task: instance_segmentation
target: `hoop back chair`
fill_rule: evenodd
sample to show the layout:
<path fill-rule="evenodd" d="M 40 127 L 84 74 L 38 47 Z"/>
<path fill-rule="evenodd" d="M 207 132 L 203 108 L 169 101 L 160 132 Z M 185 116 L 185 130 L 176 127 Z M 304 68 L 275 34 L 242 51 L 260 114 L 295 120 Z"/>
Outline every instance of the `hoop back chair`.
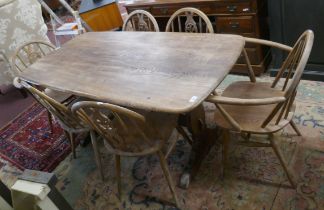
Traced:
<path fill-rule="evenodd" d="M 291 185 L 295 188 L 296 186 L 293 175 L 289 170 L 281 153 L 280 149 L 274 140 L 272 134 L 282 129 L 289 124 L 290 124 L 298 135 L 301 135 L 297 127 L 292 120 L 295 110 L 294 100 L 297 92 L 297 88 L 299 83 L 311 51 L 313 43 L 314 35 L 312 31 L 306 30 L 300 37 L 292 48 L 285 45 L 269 41 L 251 38 L 246 38 L 246 42 L 264 45 L 280 49 L 289 52 L 278 73 L 272 83 L 264 82 L 256 82 L 251 64 L 245 50 L 243 50 L 249 72 L 250 81 L 240 81 L 230 84 L 221 95 L 212 95 L 206 100 L 215 104 L 217 108 L 215 115 L 215 121 L 217 125 L 224 129 L 223 146 L 223 167 L 226 163 L 226 156 L 229 138 L 229 130 L 245 134 L 245 142 L 240 143 L 249 146 L 254 146 L 258 147 L 263 146 L 272 147 L 285 171 Z M 250 134 L 268 134 L 270 143 L 261 143 L 249 141 Z"/>
<path fill-rule="evenodd" d="M 207 15 L 198 9 L 189 7 L 185 7 L 187 8 L 182 8 L 176 11 L 170 18 L 167 24 L 166 28 L 166 32 L 178 32 L 199 33 L 214 33 L 213 27 Z"/>
<path fill-rule="evenodd" d="M 12 65 L 13 69 L 17 71 L 17 73 L 19 73 L 25 71 L 30 65 L 34 63 L 39 59 L 47 55 L 53 51 L 55 50 L 55 46 L 50 43 L 42 41 L 32 41 L 25 43 L 17 48 L 12 58 Z"/>
<path fill-rule="evenodd" d="M 14 70 L 16 75 L 16 77 L 20 73 L 24 71 L 31 65 L 37 61 L 39 59 L 47 55 L 56 49 L 55 46 L 50 43 L 42 41 L 30 41 L 20 46 L 15 52 L 12 58 L 11 64 L 13 72 Z M 48 96 L 60 102 L 65 102 L 73 95 L 53 90 L 46 88 L 45 87 L 44 91 Z M 52 121 L 50 113 L 48 111 L 48 115 L 51 131 L 52 129 Z"/>
<path fill-rule="evenodd" d="M 148 12 L 144 10 L 135 10 L 129 14 L 123 25 L 122 31 L 152 31 L 159 32 L 159 27 L 157 22 L 153 16 Z"/>
<path fill-rule="evenodd" d="M 88 132 L 89 130 L 89 126 L 83 122 L 85 118 L 83 113 L 79 112 L 75 113 L 72 113 L 71 109 L 65 105 L 55 100 L 36 88 L 24 81 L 18 78 L 15 78 L 15 86 L 19 86 L 19 85 L 29 91 L 39 103 L 45 107 L 49 112 L 55 116 L 58 122 L 64 131 L 66 135 L 70 142 L 73 155 L 74 158 L 76 158 L 75 145 L 75 135 L 73 135 L 77 133 Z"/>
<path fill-rule="evenodd" d="M 122 107 L 106 103 L 98 102 L 85 101 L 76 103 L 71 107 L 74 113 L 78 112 L 86 113 L 86 121 L 93 130 L 91 133 L 91 137 L 95 150 L 97 163 L 103 180 L 103 175 L 100 156 L 94 131 L 100 135 L 104 140 L 105 146 L 109 152 L 115 155 L 116 169 L 116 173 L 118 181 L 118 188 L 119 198 L 121 198 L 121 175 L 120 156 L 142 156 L 152 154 L 157 154 L 159 158 L 163 173 L 166 178 L 171 192 L 177 206 L 179 205 L 174 186 L 162 149 L 167 139 L 170 135 L 176 123 L 176 119 L 171 122 L 169 119 L 171 115 L 157 113 L 153 114 L 147 113 L 144 115 L 138 113 Z M 166 120 L 171 124 L 161 123 Z"/>

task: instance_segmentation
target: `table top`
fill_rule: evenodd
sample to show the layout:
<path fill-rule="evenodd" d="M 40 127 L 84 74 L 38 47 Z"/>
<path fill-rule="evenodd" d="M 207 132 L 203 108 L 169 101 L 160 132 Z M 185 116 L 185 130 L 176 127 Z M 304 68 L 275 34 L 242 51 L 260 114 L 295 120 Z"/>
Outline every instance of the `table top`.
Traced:
<path fill-rule="evenodd" d="M 208 34 L 153 32 L 90 32 L 79 36 L 67 43 L 57 50 L 33 64 L 20 75 L 24 80 L 50 88 L 93 99 L 109 102 L 114 104 L 147 110 L 174 113 L 180 113 L 189 112 L 200 104 L 221 82 L 229 72 L 240 55 L 245 43 L 244 38 L 238 35 Z"/>

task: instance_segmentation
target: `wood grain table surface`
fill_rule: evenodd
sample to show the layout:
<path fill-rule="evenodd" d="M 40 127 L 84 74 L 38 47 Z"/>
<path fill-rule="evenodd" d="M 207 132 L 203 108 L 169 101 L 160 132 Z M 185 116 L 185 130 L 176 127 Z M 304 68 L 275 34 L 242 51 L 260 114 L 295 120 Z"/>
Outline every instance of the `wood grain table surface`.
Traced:
<path fill-rule="evenodd" d="M 236 35 L 208 34 L 137 32 L 89 32 L 75 38 L 57 50 L 33 64 L 20 75 L 22 79 L 53 89 L 62 91 L 76 95 L 120 105 L 139 109 L 172 113 L 183 113 L 191 111 L 201 103 L 221 82 L 230 71 L 241 53 L 245 43 L 243 37 Z"/>

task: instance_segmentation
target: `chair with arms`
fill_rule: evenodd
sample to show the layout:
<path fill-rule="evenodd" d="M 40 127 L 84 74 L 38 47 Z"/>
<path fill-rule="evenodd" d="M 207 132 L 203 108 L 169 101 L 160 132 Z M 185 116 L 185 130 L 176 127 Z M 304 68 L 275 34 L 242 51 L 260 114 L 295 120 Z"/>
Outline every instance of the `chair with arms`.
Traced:
<path fill-rule="evenodd" d="M 12 70 L 15 75 L 19 75 L 19 73 L 25 71 L 28 67 L 39 59 L 45 56 L 55 50 L 55 47 L 51 44 L 47 42 L 43 41 L 31 41 L 24 44 L 17 49 L 12 58 L 11 67 Z M 57 101 L 63 103 L 67 101 L 71 98 L 71 96 L 73 95 L 53 90 L 46 88 L 44 90 L 45 94 Z M 51 129 L 52 129 L 52 122 L 50 112 L 48 112 L 49 121 Z"/>
<path fill-rule="evenodd" d="M 17 88 L 23 87 L 33 95 L 35 99 L 49 111 L 55 117 L 65 133 L 70 142 L 73 155 L 74 158 L 76 158 L 75 145 L 75 134 L 78 133 L 89 132 L 89 127 L 84 122 L 84 116 L 80 113 L 73 114 L 70 108 L 63 104 L 50 97 L 43 92 L 34 87 L 26 82 L 18 78 L 14 78 L 14 83 Z"/>
<path fill-rule="evenodd" d="M 98 166 L 101 174 L 101 178 L 103 179 L 103 175 L 99 150 L 98 149 L 95 132 L 99 134 L 104 140 L 105 146 L 110 153 L 115 155 L 116 169 L 116 173 L 118 181 L 118 188 L 119 198 L 121 198 L 121 169 L 120 156 L 143 156 L 152 154 L 156 154 L 159 158 L 163 173 L 167 181 L 177 207 L 179 207 L 179 204 L 172 179 L 163 153 L 162 152 L 162 148 L 176 125 L 177 117 L 173 115 L 162 113 L 145 112 L 144 114 L 140 114 L 134 111 L 118 106 L 106 103 L 98 102 L 85 101 L 75 103 L 72 107 L 73 113 L 80 112 L 85 113 L 86 117 L 86 121 L 92 129 L 91 134 L 92 143 L 94 147 Z"/>
<path fill-rule="evenodd" d="M 250 38 L 246 38 L 246 42 L 265 45 L 287 51 L 289 53 L 276 77 L 272 83 L 264 82 L 256 82 L 254 74 L 245 50 L 243 52 L 246 58 L 250 76 L 250 81 L 241 81 L 235 82 L 228 86 L 221 95 L 212 95 L 206 100 L 215 104 L 217 108 L 215 115 L 215 121 L 217 125 L 223 129 L 223 167 L 225 167 L 228 147 L 229 135 L 229 131 L 239 132 L 246 135 L 245 141 L 239 143 L 247 146 L 258 147 L 272 147 L 274 151 L 285 171 L 291 185 L 295 188 L 296 184 L 293 175 L 289 169 L 275 140 L 272 133 L 279 131 L 289 124 L 291 125 L 298 135 L 301 135 L 296 126 L 292 120 L 294 114 L 295 108 L 294 100 L 297 92 L 297 87 L 299 83 L 311 51 L 313 43 L 314 36 L 312 31 L 308 30 L 302 34 L 296 43 L 293 48 L 285 45 L 269 41 Z M 268 134 L 270 143 L 265 143 L 250 141 L 249 138 L 251 134 Z M 279 81 L 282 76 L 284 81 Z"/>
<path fill-rule="evenodd" d="M 152 31 L 159 32 L 159 27 L 157 22 L 153 16 L 148 12 L 144 10 L 135 10 L 129 14 L 123 25 L 122 31 Z"/>
<path fill-rule="evenodd" d="M 180 32 L 199 33 L 214 33 L 213 27 L 209 19 L 206 14 L 205 14 L 201 11 L 195 8 L 185 7 L 187 8 L 182 8 L 176 11 L 170 18 L 167 24 L 166 28 L 166 32 Z"/>

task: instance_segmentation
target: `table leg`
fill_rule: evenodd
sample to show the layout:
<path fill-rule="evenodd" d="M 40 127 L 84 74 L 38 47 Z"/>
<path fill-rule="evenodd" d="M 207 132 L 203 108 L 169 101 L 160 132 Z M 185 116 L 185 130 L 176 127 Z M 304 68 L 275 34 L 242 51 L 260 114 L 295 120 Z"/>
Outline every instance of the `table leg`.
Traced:
<path fill-rule="evenodd" d="M 203 106 L 201 105 L 190 113 L 184 116 L 182 116 L 181 125 L 187 127 L 190 132 L 191 132 L 193 141 L 192 148 L 188 164 L 185 168 L 183 173 L 180 179 L 180 187 L 185 189 L 189 187 L 190 181 L 194 179 L 198 172 L 203 161 L 208 154 L 212 146 L 216 143 L 219 136 L 218 128 L 210 129 L 212 128 L 207 128 L 205 118 L 205 111 Z"/>

